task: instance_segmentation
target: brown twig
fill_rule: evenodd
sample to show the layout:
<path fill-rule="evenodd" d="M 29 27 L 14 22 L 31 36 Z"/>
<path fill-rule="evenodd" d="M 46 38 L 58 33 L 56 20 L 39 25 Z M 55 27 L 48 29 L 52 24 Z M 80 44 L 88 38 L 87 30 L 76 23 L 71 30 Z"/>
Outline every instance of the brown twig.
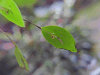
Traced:
<path fill-rule="evenodd" d="M 0 32 L 1 30 L 9 39 L 12 43 L 16 46 L 16 45 L 6 33 L 1 29 L 0 28 Z"/>
<path fill-rule="evenodd" d="M 44 31 L 50 34 L 52 35 L 50 36 L 54 36 L 56 38 L 63 44 L 62 40 L 58 37 L 57 37 L 51 33 L 44 30 L 42 31 Z M 34 25 L 40 29 L 43 30 L 41 29 L 43 28 L 31 22 L 24 19 L 23 20 L 28 22 Z"/>
<path fill-rule="evenodd" d="M 28 22 L 34 25 L 40 29 L 41 29 L 41 27 L 31 22 L 24 19 L 23 20 Z"/>

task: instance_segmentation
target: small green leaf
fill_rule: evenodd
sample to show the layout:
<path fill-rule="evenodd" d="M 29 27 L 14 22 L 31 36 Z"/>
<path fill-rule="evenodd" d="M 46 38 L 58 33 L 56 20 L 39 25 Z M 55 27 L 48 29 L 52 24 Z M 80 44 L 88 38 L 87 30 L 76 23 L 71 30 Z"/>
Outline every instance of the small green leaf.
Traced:
<path fill-rule="evenodd" d="M 29 71 L 29 69 L 28 64 L 26 60 L 19 49 L 17 45 L 15 45 L 15 56 L 20 67 L 24 68 Z"/>
<path fill-rule="evenodd" d="M 0 31 L 2 31 L 9 39 L 15 46 L 15 52 L 14 53 L 20 67 L 25 68 L 28 72 L 29 70 L 28 64 L 26 60 L 22 54 L 20 50 L 13 40 L 11 40 L 11 39 L 1 28 Z"/>
<path fill-rule="evenodd" d="M 0 13 L 4 16 L 10 21 L 21 27 L 25 27 L 25 25 L 20 12 L 17 6 L 13 0 L 0 0 Z"/>
<path fill-rule="evenodd" d="M 77 52 L 76 48 L 75 47 L 75 41 L 73 37 L 68 31 L 63 28 L 56 26 L 45 26 L 47 27 L 42 27 L 42 33 L 45 38 L 49 43 L 58 48 L 63 49 L 70 50 L 72 52 Z"/>

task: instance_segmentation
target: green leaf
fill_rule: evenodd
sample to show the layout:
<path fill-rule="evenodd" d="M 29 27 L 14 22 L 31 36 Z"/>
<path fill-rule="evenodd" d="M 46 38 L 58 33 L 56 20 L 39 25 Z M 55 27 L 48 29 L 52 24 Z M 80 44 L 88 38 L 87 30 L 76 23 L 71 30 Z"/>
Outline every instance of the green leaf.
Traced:
<path fill-rule="evenodd" d="M 47 27 L 42 27 L 42 33 L 45 38 L 49 43 L 58 48 L 63 49 L 70 50 L 72 52 L 77 52 L 76 48 L 75 47 L 75 41 L 73 37 L 68 31 L 63 28 L 56 26 L 45 26 Z"/>
<path fill-rule="evenodd" d="M 20 50 L 13 40 L 11 40 L 11 39 L 1 28 L 0 31 L 2 31 L 9 39 L 15 46 L 15 53 L 14 51 L 15 55 L 15 56 L 17 60 L 20 67 L 25 68 L 28 72 L 29 70 L 28 64 L 26 60 L 22 54 Z"/>
<path fill-rule="evenodd" d="M 25 27 L 25 25 L 20 12 L 17 6 L 13 0 L 0 0 L 0 13 L 4 16 L 10 21 L 16 24 L 21 27 Z"/>
<path fill-rule="evenodd" d="M 20 67 L 24 68 L 29 71 L 29 69 L 28 64 L 26 60 L 19 49 L 17 45 L 15 45 L 15 56 Z"/>

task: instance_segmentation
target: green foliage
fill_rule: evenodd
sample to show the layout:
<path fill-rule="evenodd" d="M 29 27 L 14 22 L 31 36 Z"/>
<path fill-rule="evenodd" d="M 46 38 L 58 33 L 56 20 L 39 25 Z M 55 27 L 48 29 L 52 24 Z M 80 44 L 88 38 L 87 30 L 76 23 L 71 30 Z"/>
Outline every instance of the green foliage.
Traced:
<path fill-rule="evenodd" d="M 15 56 L 17 60 L 20 67 L 24 68 L 28 71 L 29 70 L 27 61 L 26 60 L 22 54 L 20 50 L 17 45 L 16 45 L 14 41 L 12 41 L 10 37 L 1 29 L 0 28 L 0 32 L 1 30 L 9 39 L 15 46 Z"/>
<path fill-rule="evenodd" d="M 42 33 L 45 38 L 49 43 L 58 48 L 63 49 L 70 50 L 72 52 L 77 52 L 77 51 L 75 47 L 75 41 L 73 37 L 68 31 L 63 28 L 56 26 L 52 26 L 40 27 L 34 24 L 34 25 L 42 30 Z M 0 0 L 0 13 L 7 18 L 7 19 L 21 27 L 24 27 L 25 25 L 20 12 L 16 4 L 15 4 L 13 0 Z M 15 56 L 20 67 L 25 68 L 27 70 L 29 70 L 28 64 L 26 60 L 22 54 L 20 50 L 16 44 L 11 40 L 9 36 L 4 33 L 6 32 L 4 32 L 0 29 L 11 41 L 15 46 Z M 27 4 L 28 1 L 32 2 L 30 1 L 32 0 L 18 0 L 20 4 L 21 1 L 21 4 L 23 4 L 23 2 Z M 33 0 L 31 1 L 35 1 L 37 0 Z M 16 2 L 18 1 L 16 0 L 15 0 Z M 26 19 L 25 21 L 27 21 Z"/>
<path fill-rule="evenodd" d="M 29 69 L 28 64 L 26 60 L 19 49 L 17 45 L 15 47 L 15 56 L 20 67 L 24 68 L 29 71 Z"/>
<path fill-rule="evenodd" d="M 73 36 L 66 30 L 60 27 L 56 26 L 45 26 L 47 27 L 42 27 L 42 33 L 46 40 L 51 44 L 56 47 L 62 49 L 60 48 L 64 49 L 69 50 L 72 52 L 77 52 L 77 50 L 75 48 L 75 42 Z"/>
<path fill-rule="evenodd" d="M 37 2 L 37 0 L 14 0 L 14 1 L 19 7 L 22 6 L 31 6 Z"/>
<path fill-rule="evenodd" d="M 0 0 L 0 13 L 7 18 L 7 19 L 21 27 L 24 27 L 25 25 L 20 12 L 17 6 L 13 0 Z"/>

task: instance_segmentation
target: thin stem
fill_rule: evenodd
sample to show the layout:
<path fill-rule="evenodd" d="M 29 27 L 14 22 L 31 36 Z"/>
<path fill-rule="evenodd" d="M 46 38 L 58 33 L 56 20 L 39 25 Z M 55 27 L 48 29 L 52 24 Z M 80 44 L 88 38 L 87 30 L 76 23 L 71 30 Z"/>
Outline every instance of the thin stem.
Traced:
<path fill-rule="evenodd" d="M 1 30 L 9 39 L 12 43 L 16 46 L 16 45 L 6 33 L 1 29 L 0 28 L 0 32 Z"/>
<path fill-rule="evenodd" d="M 31 22 L 24 19 L 23 20 L 28 22 L 34 25 L 40 29 L 41 29 L 41 27 Z"/>
<path fill-rule="evenodd" d="M 44 31 L 50 34 L 52 34 L 50 35 L 56 37 L 63 45 L 63 43 L 59 37 L 57 37 L 51 33 L 44 30 L 42 31 Z M 39 26 L 31 22 L 24 19 L 23 20 L 28 22 L 34 25 L 40 29 L 42 30 L 42 27 Z"/>

